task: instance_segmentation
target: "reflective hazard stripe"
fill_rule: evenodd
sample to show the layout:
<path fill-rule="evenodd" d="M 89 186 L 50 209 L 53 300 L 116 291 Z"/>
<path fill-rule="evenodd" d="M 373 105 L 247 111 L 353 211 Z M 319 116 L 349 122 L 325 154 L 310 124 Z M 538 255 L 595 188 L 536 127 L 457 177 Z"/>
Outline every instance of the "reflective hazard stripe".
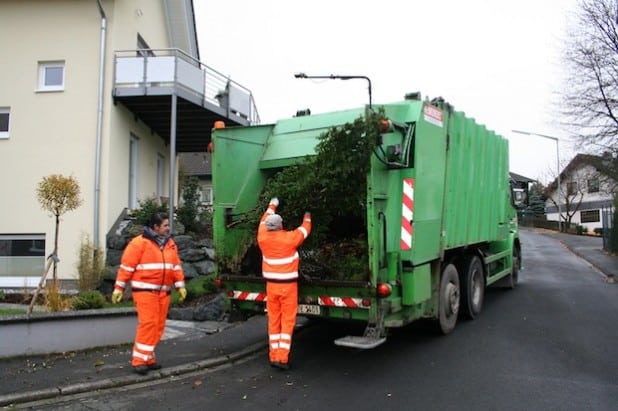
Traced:
<path fill-rule="evenodd" d="M 318 299 L 318 304 L 324 306 L 341 307 L 356 308 L 369 309 L 369 307 L 362 305 L 362 299 L 360 298 L 343 297 L 327 296 L 319 296 Z"/>
<path fill-rule="evenodd" d="M 138 289 L 146 290 L 163 291 L 171 291 L 171 287 L 169 286 L 162 285 L 132 280 L 131 283 L 132 287 Z"/>
<path fill-rule="evenodd" d="M 297 251 L 293 256 L 282 258 L 269 258 L 263 257 L 263 261 L 270 265 L 282 265 L 289 264 L 299 259 L 299 255 Z"/>
<path fill-rule="evenodd" d="M 265 293 L 255 293 L 253 292 L 239 291 L 236 290 L 232 292 L 232 296 L 229 298 L 245 301 L 256 301 L 260 302 L 268 300 L 267 299 L 267 297 Z"/>
<path fill-rule="evenodd" d="M 401 232 L 401 237 L 400 246 L 401 250 L 410 250 L 412 245 L 413 225 L 412 226 L 414 207 L 414 186 L 415 182 L 414 179 L 409 178 L 403 180 L 402 209 Z"/>

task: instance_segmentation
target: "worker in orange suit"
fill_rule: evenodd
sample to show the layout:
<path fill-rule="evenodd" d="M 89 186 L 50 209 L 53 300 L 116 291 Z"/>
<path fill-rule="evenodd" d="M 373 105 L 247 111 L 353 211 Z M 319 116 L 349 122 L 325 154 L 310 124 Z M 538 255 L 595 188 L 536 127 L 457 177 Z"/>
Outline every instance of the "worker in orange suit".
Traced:
<path fill-rule="evenodd" d="M 266 289 L 267 297 L 266 306 L 268 318 L 269 358 L 271 366 L 285 370 L 289 368 L 289 358 L 298 305 L 298 272 L 300 258 L 297 249 L 311 233 L 311 214 L 306 211 L 301 225 L 294 230 L 289 231 L 283 230 L 282 217 L 275 212 L 279 202 L 277 198 L 273 198 L 261 219 L 258 230 L 257 240 L 263 256 L 262 265 L 262 273 L 266 281 Z"/>
<path fill-rule="evenodd" d="M 126 285 L 131 284 L 133 301 L 137 311 L 138 321 L 131 362 L 134 372 L 144 376 L 148 371 L 161 369 L 161 365 L 156 361 L 155 348 L 163 335 L 169 306 L 172 287 L 177 289 L 180 295 L 179 302 L 184 301 L 187 293 L 184 280 L 184 275 L 176 244 L 170 235 L 169 217 L 163 213 L 157 213 L 152 218 L 149 226 L 145 226 L 142 233 L 131 240 L 126 247 L 123 253 L 112 296 L 112 303 L 119 303 L 122 299 Z"/>

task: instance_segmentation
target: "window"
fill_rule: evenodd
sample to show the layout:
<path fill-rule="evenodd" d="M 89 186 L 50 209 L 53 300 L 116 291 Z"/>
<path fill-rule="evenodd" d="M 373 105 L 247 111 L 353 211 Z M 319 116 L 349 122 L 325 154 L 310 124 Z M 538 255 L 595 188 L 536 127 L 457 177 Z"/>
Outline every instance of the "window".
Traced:
<path fill-rule="evenodd" d="M 9 137 L 9 133 L 10 127 L 9 129 L 10 119 L 10 108 L 6 107 L 0 107 L 0 139 L 3 138 L 7 138 Z"/>
<path fill-rule="evenodd" d="M 212 187 L 202 187 L 200 191 L 200 202 L 204 205 L 212 205 L 213 201 L 213 196 Z"/>
<path fill-rule="evenodd" d="M 597 178 L 592 178 L 587 181 L 588 191 L 588 193 L 594 193 L 599 192 L 599 179 Z"/>
<path fill-rule="evenodd" d="M 155 55 L 154 53 L 148 44 L 143 38 L 140 34 L 137 34 L 137 56 L 146 57 L 154 57 Z"/>
<path fill-rule="evenodd" d="M 165 161 L 164 156 L 157 152 L 157 180 L 156 193 L 157 197 L 162 197 L 164 194 L 165 168 Z"/>
<path fill-rule="evenodd" d="M 580 216 L 581 223 L 588 223 L 599 222 L 600 220 L 600 211 L 598 210 L 588 210 L 586 211 L 581 211 Z"/>
<path fill-rule="evenodd" d="M 24 280 L 24 277 L 39 277 L 44 267 L 45 261 L 45 238 L 44 234 L 32 234 L 28 235 L 12 234 L 0 234 L 0 281 L 3 286 L 22 286 L 29 281 Z M 5 282 L 9 276 L 15 284 Z"/>
<path fill-rule="evenodd" d="M 39 82 L 37 91 L 64 91 L 65 70 L 65 66 L 64 62 L 39 62 Z"/>

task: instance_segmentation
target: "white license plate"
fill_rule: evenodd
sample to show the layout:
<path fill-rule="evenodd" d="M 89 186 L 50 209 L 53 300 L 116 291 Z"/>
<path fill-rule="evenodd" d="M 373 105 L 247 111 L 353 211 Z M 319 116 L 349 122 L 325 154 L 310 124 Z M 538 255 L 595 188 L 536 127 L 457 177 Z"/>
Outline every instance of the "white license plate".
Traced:
<path fill-rule="evenodd" d="M 315 305 L 299 304 L 298 306 L 297 313 L 300 314 L 320 315 L 320 307 L 319 305 Z"/>

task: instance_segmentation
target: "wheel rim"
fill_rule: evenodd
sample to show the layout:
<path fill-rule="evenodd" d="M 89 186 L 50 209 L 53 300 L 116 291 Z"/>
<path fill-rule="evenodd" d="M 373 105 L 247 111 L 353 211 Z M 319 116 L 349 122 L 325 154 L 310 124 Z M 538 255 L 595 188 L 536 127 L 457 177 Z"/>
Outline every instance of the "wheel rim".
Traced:
<path fill-rule="evenodd" d="M 481 301 L 482 291 L 482 281 L 481 276 L 478 270 L 474 270 L 472 277 L 472 284 L 471 301 L 474 307 L 478 307 Z"/>
<path fill-rule="evenodd" d="M 450 316 L 453 315 L 457 315 L 459 308 L 459 291 L 457 286 L 451 282 L 449 282 L 446 287 L 446 297 L 448 302 L 446 305 L 448 312 L 446 313 Z"/>

